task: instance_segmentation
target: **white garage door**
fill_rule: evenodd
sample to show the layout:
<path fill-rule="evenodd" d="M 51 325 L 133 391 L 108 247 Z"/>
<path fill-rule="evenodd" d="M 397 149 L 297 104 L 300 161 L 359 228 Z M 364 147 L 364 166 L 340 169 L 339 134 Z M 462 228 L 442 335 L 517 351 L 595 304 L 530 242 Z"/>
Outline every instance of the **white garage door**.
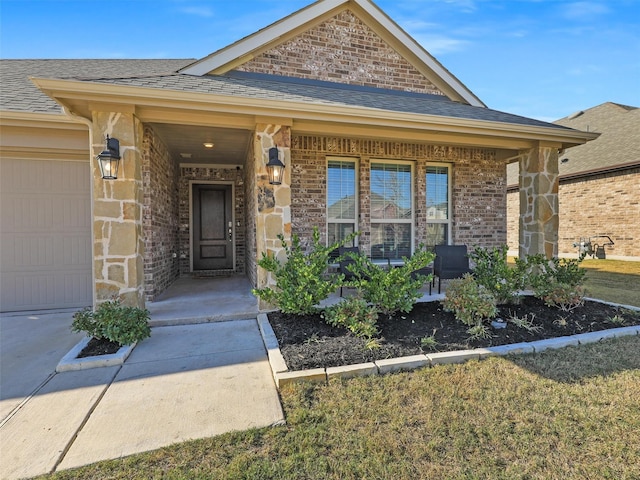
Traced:
<path fill-rule="evenodd" d="M 83 162 L 11 159 L 2 158 L 0 165 L 0 312 L 88 306 L 92 303 L 90 183 L 89 163 Z"/>

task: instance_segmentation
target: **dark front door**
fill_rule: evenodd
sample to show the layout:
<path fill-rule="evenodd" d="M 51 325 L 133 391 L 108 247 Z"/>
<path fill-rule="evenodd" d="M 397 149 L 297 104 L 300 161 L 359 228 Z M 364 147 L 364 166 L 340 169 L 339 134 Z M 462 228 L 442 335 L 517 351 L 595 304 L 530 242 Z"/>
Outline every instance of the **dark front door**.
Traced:
<path fill-rule="evenodd" d="M 232 192 L 232 185 L 193 185 L 192 197 L 193 201 L 193 270 L 233 269 L 233 249 Z"/>

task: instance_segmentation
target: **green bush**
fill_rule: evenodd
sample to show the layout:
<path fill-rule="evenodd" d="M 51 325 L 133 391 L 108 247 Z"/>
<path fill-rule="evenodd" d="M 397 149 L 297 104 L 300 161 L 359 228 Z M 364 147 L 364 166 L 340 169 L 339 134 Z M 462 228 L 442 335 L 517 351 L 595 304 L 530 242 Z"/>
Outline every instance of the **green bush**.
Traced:
<path fill-rule="evenodd" d="M 86 332 L 89 336 L 99 339 L 105 339 L 123 345 L 129 345 L 142 340 L 150 336 L 151 332 L 148 322 L 150 317 L 149 310 L 122 305 L 118 298 L 101 303 L 94 312 L 90 308 L 74 313 L 71 330 L 75 332 Z"/>
<path fill-rule="evenodd" d="M 535 297 L 542 299 L 546 305 L 567 311 L 582 305 L 585 293 L 583 286 L 586 270 L 580 267 L 584 255 L 577 259 L 562 259 L 556 258 L 548 259 L 542 254 L 527 256 L 526 263 L 528 283 L 531 287 Z"/>
<path fill-rule="evenodd" d="M 273 256 L 264 254 L 257 264 L 275 276 L 276 283 L 275 288 L 269 287 L 258 289 L 253 289 L 252 293 L 270 304 L 275 306 L 285 313 L 300 314 L 308 314 L 316 311 L 318 303 L 328 297 L 344 279 L 344 275 L 326 275 L 331 253 L 342 245 L 352 241 L 356 234 L 352 234 L 343 241 L 327 247 L 321 244 L 319 232 L 316 226 L 313 232 L 311 248 L 308 253 L 303 252 L 298 235 L 293 235 L 291 245 L 287 245 L 282 234 L 278 237 L 282 243 L 286 256 L 286 262 L 281 262 Z"/>
<path fill-rule="evenodd" d="M 482 325 L 482 321 L 495 318 L 498 312 L 495 298 L 491 291 L 482 285 L 478 284 L 472 275 L 467 274 L 460 279 L 454 279 L 449 282 L 443 304 L 445 310 L 454 313 L 457 319 L 467 325 L 472 326 Z"/>
<path fill-rule="evenodd" d="M 375 337 L 379 333 L 377 329 L 378 312 L 374 305 L 368 305 L 366 301 L 358 297 L 353 296 L 343 299 L 339 303 L 326 308 L 323 314 L 324 319 L 329 325 L 336 326 L 343 326 L 350 330 L 354 335 L 368 339 Z"/>
<path fill-rule="evenodd" d="M 510 304 L 519 302 L 518 291 L 522 290 L 525 285 L 525 279 L 524 264 L 518 261 L 515 268 L 508 265 L 507 254 L 508 248 L 505 244 L 503 247 L 490 249 L 486 248 L 477 247 L 468 256 L 474 263 L 473 275 L 477 282 L 487 288 L 495 297 L 498 304 Z"/>
<path fill-rule="evenodd" d="M 354 264 L 350 268 L 357 278 L 343 285 L 357 288 L 361 297 L 368 303 L 374 305 L 378 311 L 389 316 L 399 312 L 410 312 L 416 302 L 421 296 L 420 289 L 426 282 L 431 280 L 431 276 L 418 276 L 412 279 L 412 273 L 429 265 L 434 260 L 434 254 L 421 247 L 409 258 L 403 257 L 404 264 L 396 268 L 382 268 L 363 255 L 348 254 L 354 259 Z"/>

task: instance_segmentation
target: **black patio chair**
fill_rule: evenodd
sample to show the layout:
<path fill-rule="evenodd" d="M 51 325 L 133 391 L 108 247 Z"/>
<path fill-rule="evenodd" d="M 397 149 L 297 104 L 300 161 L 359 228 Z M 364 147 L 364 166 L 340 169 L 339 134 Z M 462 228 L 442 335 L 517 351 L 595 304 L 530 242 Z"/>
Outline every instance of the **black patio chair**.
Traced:
<path fill-rule="evenodd" d="M 424 267 L 422 268 L 411 272 L 411 277 L 412 281 L 417 279 L 419 275 L 427 277 L 433 273 L 433 268 L 431 267 Z M 432 289 L 434 278 L 433 276 L 429 281 L 429 295 L 433 294 L 432 293 Z"/>
<path fill-rule="evenodd" d="M 339 272 L 343 274 L 346 281 L 349 281 L 360 277 L 354 273 L 350 267 L 355 264 L 355 260 L 353 259 L 351 255 L 360 255 L 359 247 L 339 247 L 338 251 L 340 260 L 339 261 Z M 340 296 L 342 297 L 343 290 L 344 286 L 340 286 Z"/>
<path fill-rule="evenodd" d="M 435 245 L 434 276 L 438 276 L 438 293 L 441 293 L 441 279 L 452 279 L 459 278 L 468 273 L 473 273 L 469 266 L 469 260 L 467 254 L 467 245 Z"/>

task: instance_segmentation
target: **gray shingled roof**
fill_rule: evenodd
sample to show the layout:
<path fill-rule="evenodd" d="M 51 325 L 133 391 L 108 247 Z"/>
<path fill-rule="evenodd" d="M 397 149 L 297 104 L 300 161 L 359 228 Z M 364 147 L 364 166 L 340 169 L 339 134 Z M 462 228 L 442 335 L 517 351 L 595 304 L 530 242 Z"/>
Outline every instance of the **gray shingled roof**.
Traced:
<path fill-rule="evenodd" d="M 192 60 L 0 60 L 3 83 L 1 101 L 2 109 L 38 112 L 60 112 L 55 103 L 36 89 L 26 77 L 63 78 L 89 82 L 235 96 L 249 98 L 298 102 L 326 105 L 366 107 L 391 111 L 505 123 L 527 126 L 540 126 L 561 129 L 565 127 L 533 119 L 489 109 L 461 104 L 450 100 L 443 96 L 413 93 L 283 77 L 272 75 L 235 72 L 224 76 L 195 76 L 173 73 Z"/>
<path fill-rule="evenodd" d="M 193 59 L 170 59 L 152 60 L 144 59 L 140 60 L 82 59 L 78 60 L 64 59 L 41 59 L 15 60 L 1 59 L 0 64 L 0 109 L 4 110 L 40 113 L 61 113 L 61 106 L 37 89 L 28 77 L 63 78 L 78 76 L 88 77 L 147 75 L 172 73 L 193 62 Z"/>
<path fill-rule="evenodd" d="M 581 176 L 600 171 L 618 168 L 625 165 L 631 166 L 640 164 L 640 108 L 622 105 L 610 102 L 606 103 L 572 114 L 553 123 L 580 130 L 601 133 L 600 137 L 585 144 L 567 149 L 559 158 L 559 172 L 561 178 Z M 518 184 L 518 166 L 517 163 L 508 165 L 507 174 L 507 185 L 512 186 Z"/>

